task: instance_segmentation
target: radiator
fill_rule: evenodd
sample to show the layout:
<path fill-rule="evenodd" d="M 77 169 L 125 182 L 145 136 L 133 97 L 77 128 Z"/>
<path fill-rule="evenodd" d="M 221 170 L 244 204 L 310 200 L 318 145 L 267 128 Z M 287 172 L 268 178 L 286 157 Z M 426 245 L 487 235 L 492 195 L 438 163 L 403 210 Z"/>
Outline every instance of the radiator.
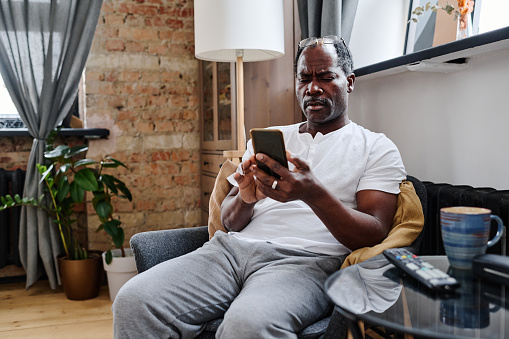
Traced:
<path fill-rule="evenodd" d="M 427 192 L 427 210 L 424 230 L 420 250 L 420 255 L 444 255 L 445 251 L 442 240 L 440 225 L 440 209 L 444 207 L 459 206 L 482 207 L 490 209 L 492 213 L 499 216 L 503 221 L 506 228 L 509 223 L 509 190 L 499 190 L 489 187 L 475 187 L 463 185 L 453 185 L 445 183 L 436 183 L 424 181 Z M 507 240 L 505 233 L 503 238 L 495 245 L 487 249 L 487 253 L 506 254 Z M 490 239 L 496 234 L 497 228 L 496 222 L 492 223 Z"/>
<path fill-rule="evenodd" d="M 19 243 L 19 230 L 21 207 L 13 207 L 0 212 L 0 269 L 8 265 L 15 265 L 21 268 L 21 264 L 18 245 Z M 0 168 L 0 196 L 4 196 L 8 194 L 12 196 L 16 194 L 22 196 L 26 172 L 20 169 L 9 171 Z"/>

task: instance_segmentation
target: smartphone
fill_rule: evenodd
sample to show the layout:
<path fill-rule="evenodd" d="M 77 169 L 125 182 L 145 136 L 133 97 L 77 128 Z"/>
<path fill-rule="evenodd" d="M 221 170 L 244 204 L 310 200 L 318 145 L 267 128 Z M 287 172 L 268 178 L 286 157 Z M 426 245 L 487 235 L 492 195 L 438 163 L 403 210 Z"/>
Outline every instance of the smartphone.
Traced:
<path fill-rule="evenodd" d="M 282 131 L 275 129 L 252 128 L 250 131 L 252 142 L 255 154 L 258 153 L 263 153 L 280 163 L 284 167 L 288 168 L 285 145 Z M 279 175 L 271 170 L 268 166 L 261 162 L 257 161 L 257 166 L 264 171 L 275 178 L 280 179 Z"/>

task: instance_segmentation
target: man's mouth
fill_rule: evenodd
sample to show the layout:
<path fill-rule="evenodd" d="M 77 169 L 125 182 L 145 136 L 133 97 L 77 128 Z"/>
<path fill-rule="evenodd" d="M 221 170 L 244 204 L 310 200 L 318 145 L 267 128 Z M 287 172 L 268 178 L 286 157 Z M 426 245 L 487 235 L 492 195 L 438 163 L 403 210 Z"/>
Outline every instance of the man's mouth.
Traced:
<path fill-rule="evenodd" d="M 315 99 L 305 101 L 304 106 L 305 110 L 306 108 L 310 108 L 312 110 L 317 110 L 328 106 L 328 104 L 327 100 L 319 98 Z"/>

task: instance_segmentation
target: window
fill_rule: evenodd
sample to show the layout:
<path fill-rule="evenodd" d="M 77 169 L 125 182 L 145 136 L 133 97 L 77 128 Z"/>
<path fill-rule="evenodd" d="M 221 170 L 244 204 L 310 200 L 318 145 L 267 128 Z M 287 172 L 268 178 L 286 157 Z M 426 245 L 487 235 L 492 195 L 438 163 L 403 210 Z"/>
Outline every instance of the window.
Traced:
<path fill-rule="evenodd" d="M 24 128 L 25 126 L 20 118 L 16 108 L 3 81 L 0 75 L 0 128 Z"/>
<path fill-rule="evenodd" d="M 20 117 L 18 112 L 2 79 L 0 75 L 0 129 L 19 128 L 25 128 L 24 124 Z M 60 124 L 65 127 L 69 127 L 71 116 L 72 115 L 78 118 L 80 117 L 80 113 L 79 96 L 81 95 L 83 88 L 83 78 L 80 82 L 79 87 L 78 94 L 70 110 L 68 117 Z"/>
<path fill-rule="evenodd" d="M 357 10 L 349 46 L 352 51 L 357 75 L 363 75 L 404 64 L 410 63 L 436 56 L 441 53 L 445 52 L 449 53 L 460 50 L 467 50 L 477 46 L 502 40 L 508 39 L 506 30 L 509 26 L 509 18 L 506 14 L 509 10 L 509 0 L 475 0 L 474 12 L 472 16 L 473 26 L 478 29 L 473 36 L 462 42 L 454 41 L 455 34 L 450 42 L 433 46 L 436 13 L 426 12 L 419 20 L 422 29 L 427 29 L 432 33 L 427 33 L 427 42 L 418 49 L 413 49 L 417 28 L 415 23 L 408 24 L 409 16 L 411 9 L 418 5 L 424 5 L 429 2 L 434 5 L 438 0 L 422 0 L 378 1 L 360 0 Z M 452 24 L 454 32 L 457 25 L 452 14 L 450 18 L 445 14 L 447 23 Z M 405 44 L 407 40 L 412 40 L 411 51 Z M 420 56 L 414 55 L 423 51 L 428 51 Z M 446 4 L 448 0 L 440 0 L 440 4 Z M 432 21 L 425 19 L 433 15 Z M 455 4 L 457 0 L 448 1 Z"/>

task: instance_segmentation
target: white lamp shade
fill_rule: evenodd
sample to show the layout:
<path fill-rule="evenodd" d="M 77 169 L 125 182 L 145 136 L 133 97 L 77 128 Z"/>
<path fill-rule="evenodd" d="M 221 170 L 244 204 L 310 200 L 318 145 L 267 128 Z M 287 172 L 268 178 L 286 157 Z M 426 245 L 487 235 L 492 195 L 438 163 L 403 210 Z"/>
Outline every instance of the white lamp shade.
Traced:
<path fill-rule="evenodd" d="M 237 50 L 243 50 L 243 62 L 249 62 L 267 60 L 284 56 L 284 33 L 283 0 L 194 0 L 195 29 L 195 56 L 199 59 L 210 61 L 233 62 L 237 60 Z"/>

